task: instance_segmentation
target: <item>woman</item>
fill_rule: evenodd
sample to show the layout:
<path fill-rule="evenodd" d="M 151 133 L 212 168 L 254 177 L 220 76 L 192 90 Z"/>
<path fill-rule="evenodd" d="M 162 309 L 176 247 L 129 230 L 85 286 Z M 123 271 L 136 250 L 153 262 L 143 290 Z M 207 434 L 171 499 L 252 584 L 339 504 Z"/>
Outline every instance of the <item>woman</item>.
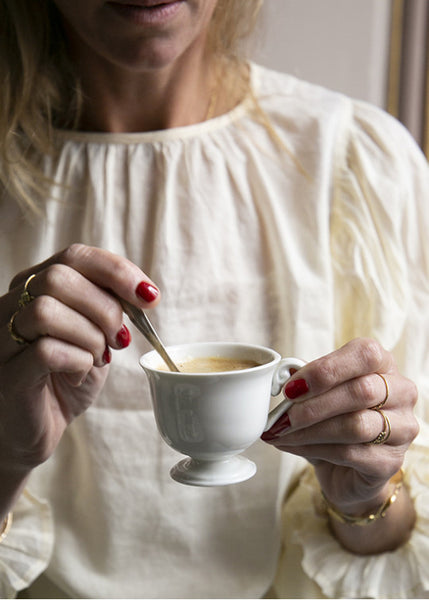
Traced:
<path fill-rule="evenodd" d="M 1 594 L 7 598 L 45 574 L 26 594 L 30 597 L 251 597 L 263 596 L 273 581 L 280 545 L 279 505 L 286 494 L 286 531 L 276 586 L 280 596 L 348 595 L 385 597 L 389 581 L 377 573 L 396 574 L 398 556 L 406 576 L 395 582 L 394 595 L 422 594 L 427 588 L 414 467 L 424 462 L 424 422 L 418 443 L 409 448 L 419 429 L 413 410 L 420 389 L 419 416 L 426 418 L 429 253 L 423 243 L 429 220 L 425 194 L 429 183 L 427 164 L 403 128 L 379 110 L 237 59 L 236 46 L 249 32 L 261 2 L 249 0 L 113 0 L 39 0 L 37 14 L 22 0 L 2 0 L 0 19 L 5 31 L 0 54 L 5 91 L 1 119 L 1 236 L 3 296 L 0 300 L 1 511 L 4 536 L 1 546 Z M 149 347 L 137 333 L 132 339 L 119 302 L 121 297 L 150 312 L 164 342 L 225 339 L 261 343 L 309 361 L 287 384 L 284 392 L 295 404 L 250 450 L 258 465 L 257 476 L 239 485 L 207 490 L 177 485 L 167 474 L 176 457 L 160 439 L 153 420 L 147 383 L 138 366 L 138 356 Z M 399 469 L 406 464 L 405 483 Z"/>

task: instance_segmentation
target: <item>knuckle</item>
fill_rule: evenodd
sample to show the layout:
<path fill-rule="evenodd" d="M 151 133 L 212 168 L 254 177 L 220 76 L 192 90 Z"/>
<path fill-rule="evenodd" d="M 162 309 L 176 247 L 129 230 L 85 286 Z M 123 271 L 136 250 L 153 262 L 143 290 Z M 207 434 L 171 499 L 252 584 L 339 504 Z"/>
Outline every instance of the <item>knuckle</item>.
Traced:
<path fill-rule="evenodd" d="M 32 318 L 37 324 L 39 329 L 41 329 L 43 334 L 48 333 L 50 324 L 56 318 L 57 310 L 57 302 L 50 296 L 44 295 L 42 296 L 36 297 L 29 307 L 32 312 Z"/>
<path fill-rule="evenodd" d="M 87 246 L 83 244 L 79 243 L 73 243 L 65 249 L 60 253 L 59 258 L 60 262 L 66 265 L 73 266 L 83 258 L 84 258 L 89 254 L 91 249 Z"/>
<path fill-rule="evenodd" d="M 410 431 L 411 439 L 413 440 L 416 438 L 420 431 L 420 427 L 418 422 L 416 418 L 413 418 L 413 419 L 410 425 Z"/>
<path fill-rule="evenodd" d="M 311 425 L 319 422 L 323 420 L 325 409 L 321 402 L 313 402 L 309 401 L 295 405 L 295 412 L 296 412 L 300 423 L 304 423 L 307 425 Z"/>
<path fill-rule="evenodd" d="M 388 453 L 386 469 L 387 476 L 391 477 L 399 471 L 403 465 L 404 458 L 404 454 L 402 451 L 392 452 Z"/>
<path fill-rule="evenodd" d="M 312 381 L 317 389 L 330 389 L 337 384 L 339 375 L 336 368 L 335 360 L 331 359 L 330 355 L 318 359 L 315 363 L 315 367 L 312 377 Z"/>
<path fill-rule="evenodd" d="M 350 422 L 350 429 L 349 436 L 358 442 L 371 440 L 375 437 L 374 432 L 373 425 L 368 418 L 367 411 L 361 411 L 354 414 Z"/>
<path fill-rule="evenodd" d="M 113 280 L 119 281 L 121 284 L 125 285 L 134 278 L 135 270 L 135 266 L 129 261 L 118 255 L 112 254 L 110 256 L 110 267 Z"/>
<path fill-rule="evenodd" d="M 44 274 L 44 284 L 46 287 L 46 293 L 51 293 L 57 289 L 63 288 L 67 281 L 70 276 L 70 269 L 63 264 L 57 263 L 47 268 Z"/>
<path fill-rule="evenodd" d="M 417 419 L 413 413 L 407 413 L 409 412 L 401 414 L 401 425 L 400 429 L 395 427 L 396 433 L 397 431 L 398 442 L 408 445 L 416 438 L 420 431 L 420 427 Z"/>
<path fill-rule="evenodd" d="M 381 345 L 377 340 L 370 338 L 363 338 L 359 340 L 359 350 L 363 361 L 367 368 L 369 372 L 377 372 L 380 368 L 382 364 L 383 360 L 383 349 Z"/>
<path fill-rule="evenodd" d="M 118 302 L 113 299 L 110 302 L 109 300 L 105 302 L 103 310 L 103 318 L 106 324 L 106 328 L 111 331 L 112 334 L 116 334 L 119 329 L 122 325 L 123 321 L 123 314 L 122 309 Z"/>
<path fill-rule="evenodd" d="M 371 376 L 364 376 L 353 379 L 348 383 L 349 393 L 352 397 L 355 403 L 361 404 L 363 399 L 368 402 L 369 405 L 376 404 L 377 402 L 377 385 L 375 379 Z"/>
<path fill-rule="evenodd" d="M 411 402 L 411 403 L 413 407 L 417 404 L 419 394 L 418 392 L 418 388 L 417 386 L 413 381 L 409 380 L 409 389 L 410 387 L 409 395 Z"/>
<path fill-rule="evenodd" d="M 99 329 L 97 334 L 96 332 L 91 340 L 88 344 L 87 348 L 88 352 L 92 355 L 93 361 L 98 363 L 103 360 L 102 358 L 106 348 L 106 343 L 104 334 Z"/>
<path fill-rule="evenodd" d="M 35 360 L 41 365 L 46 368 L 49 369 L 56 360 L 58 360 L 58 355 L 53 345 L 48 337 L 41 337 L 33 343 L 33 348 Z"/>

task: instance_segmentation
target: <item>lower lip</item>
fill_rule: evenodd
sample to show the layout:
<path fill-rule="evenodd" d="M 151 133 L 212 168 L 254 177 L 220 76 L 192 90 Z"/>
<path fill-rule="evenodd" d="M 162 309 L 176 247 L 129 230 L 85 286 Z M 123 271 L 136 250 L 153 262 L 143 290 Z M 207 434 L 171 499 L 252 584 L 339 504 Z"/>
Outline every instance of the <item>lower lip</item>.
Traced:
<path fill-rule="evenodd" d="M 161 3 L 157 5 L 149 7 L 143 7 L 138 5 L 128 4 L 123 4 L 112 2 L 107 3 L 110 8 L 116 13 L 123 18 L 138 25 L 158 25 L 164 23 L 175 16 L 180 10 L 185 0 L 174 0 L 176 1 L 165 3 Z"/>

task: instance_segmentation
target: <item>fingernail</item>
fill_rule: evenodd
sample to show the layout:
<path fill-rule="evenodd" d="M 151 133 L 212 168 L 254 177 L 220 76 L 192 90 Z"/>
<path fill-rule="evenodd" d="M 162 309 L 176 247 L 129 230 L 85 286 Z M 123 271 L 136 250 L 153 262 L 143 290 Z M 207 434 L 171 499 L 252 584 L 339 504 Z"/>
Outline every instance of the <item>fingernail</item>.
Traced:
<path fill-rule="evenodd" d="M 309 387 L 304 379 L 298 379 L 288 382 L 285 387 L 284 390 L 285 395 L 290 399 L 295 399 L 309 391 Z"/>
<path fill-rule="evenodd" d="M 153 285 L 146 281 L 142 281 L 136 288 L 136 293 L 140 298 L 149 303 L 154 301 L 159 295 L 159 290 Z"/>
<path fill-rule="evenodd" d="M 118 333 L 117 332 L 116 340 L 118 344 L 121 348 L 125 348 L 130 344 L 131 340 L 131 335 L 128 329 L 125 325 L 122 325 L 122 326 Z"/>
<path fill-rule="evenodd" d="M 288 413 L 284 413 L 269 430 L 265 432 L 261 435 L 261 439 L 265 441 L 271 441 L 278 437 L 287 431 L 291 426 L 290 417 L 289 419 Z"/>
<path fill-rule="evenodd" d="M 112 355 L 109 346 L 106 346 L 105 350 L 102 357 L 105 364 L 109 364 L 111 362 L 112 358 Z"/>

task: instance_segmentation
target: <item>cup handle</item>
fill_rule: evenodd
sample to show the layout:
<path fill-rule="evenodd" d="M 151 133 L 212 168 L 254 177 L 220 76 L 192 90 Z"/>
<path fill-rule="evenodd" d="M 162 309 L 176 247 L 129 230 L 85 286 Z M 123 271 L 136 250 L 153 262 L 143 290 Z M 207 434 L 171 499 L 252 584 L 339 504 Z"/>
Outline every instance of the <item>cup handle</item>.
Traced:
<path fill-rule="evenodd" d="M 298 370 L 306 364 L 303 360 L 296 358 L 285 358 L 280 361 L 275 370 L 272 378 L 271 395 L 276 396 L 280 393 L 283 386 L 291 376 L 291 369 Z M 272 426 L 290 407 L 293 403 L 289 399 L 285 399 L 269 412 L 264 430 L 265 431 L 269 430 Z"/>

